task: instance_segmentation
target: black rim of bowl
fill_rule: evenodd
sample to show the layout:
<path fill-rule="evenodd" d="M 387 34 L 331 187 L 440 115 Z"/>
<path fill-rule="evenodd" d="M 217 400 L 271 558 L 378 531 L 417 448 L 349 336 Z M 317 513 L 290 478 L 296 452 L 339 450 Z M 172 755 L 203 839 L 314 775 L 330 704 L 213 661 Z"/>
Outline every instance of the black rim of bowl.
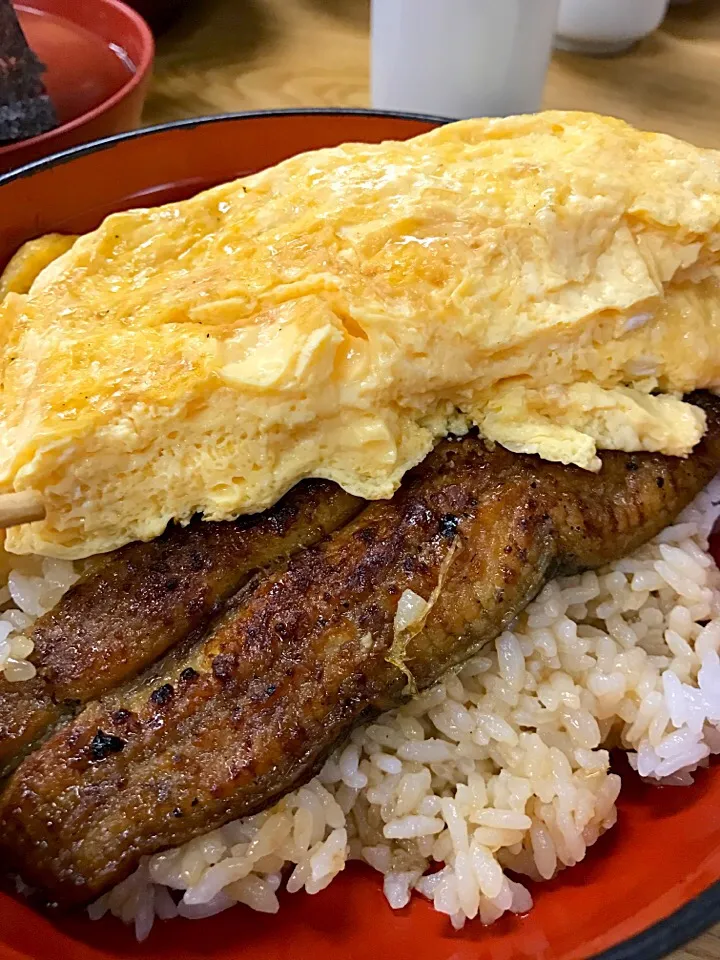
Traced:
<path fill-rule="evenodd" d="M 56 153 L 18 168 L 0 176 L 0 187 L 9 183 L 85 155 L 111 148 L 116 144 L 129 140 L 149 136 L 171 129 L 190 129 L 215 123 L 256 118 L 311 115 L 346 115 L 371 118 L 376 117 L 414 121 L 422 121 L 439 125 L 452 122 L 451 118 L 401 112 L 330 108 L 301 108 L 230 113 L 173 121 L 103 138 Z M 598 954 L 592 955 L 588 960 L 659 960 L 699 936 L 720 920 L 720 878 L 696 897 L 672 913 L 633 936 Z"/>
<path fill-rule="evenodd" d="M 365 118 L 379 118 L 426 122 L 437 126 L 452 122 L 452 118 L 403 112 L 369 110 L 360 108 L 298 108 L 226 113 L 179 120 L 141 128 L 80 144 L 52 154 L 11 170 L 0 176 L 0 187 L 58 165 L 66 163 L 83 156 L 108 149 L 117 144 L 174 129 L 190 129 L 222 122 L 279 117 L 308 116 L 353 116 Z"/>
<path fill-rule="evenodd" d="M 720 879 L 697 896 L 672 913 L 633 936 L 598 954 L 592 956 L 589 960 L 660 960 L 671 952 L 684 946 L 720 921 Z"/>

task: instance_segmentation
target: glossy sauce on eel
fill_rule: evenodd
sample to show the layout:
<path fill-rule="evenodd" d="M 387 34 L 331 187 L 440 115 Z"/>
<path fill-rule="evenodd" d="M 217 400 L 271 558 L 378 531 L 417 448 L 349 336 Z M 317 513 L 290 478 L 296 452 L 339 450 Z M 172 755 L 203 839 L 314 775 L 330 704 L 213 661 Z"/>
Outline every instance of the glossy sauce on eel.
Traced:
<path fill-rule="evenodd" d="M 233 819 L 259 811 L 313 775 L 349 730 L 425 687 L 495 638 L 553 575 L 600 566 L 626 554 L 663 529 L 720 469 L 720 401 L 703 394 L 689 398 L 707 412 L 707 435 L 686 460 L 651 454 L 604 453 L 601 472 L 594 474 L 487 445 L 475 436 L 445 440 L 408 476 L 392 500 L 369 504 L 358 516 L 320 542 L 297 553 L 277 570 L 256 577 L 236 594 L 202 637 L 182 645 L 135 682 L 90 704 L 22 762 L 8 782 L 0 801 L 0 857 L 50 901 L 69 905 L 88 901 L 131 873 L 142 856 L 177 845 Z"/>
<path fill-rule="evenodd" d="M 192 522 L 186 527 L 172 524 L 162 536 L 148 543 L 132 543 L 103 558 L 66 593 L 55 607 L 37 620 L 30 634 L 34 649 L 29 659 L 36 671 L 34 679 L 23 682 L 9 682 L 0 673 L 0 777 L 7 774 L 49 728 L 83 704 L 129 680 L 189 635 L 203 629 L 225 600 L 247 582 L 255 572 L 323 538 L 358 513 L 364 502 L 325 480 L 300 483 L 271 510 L 229 522 Z"/>

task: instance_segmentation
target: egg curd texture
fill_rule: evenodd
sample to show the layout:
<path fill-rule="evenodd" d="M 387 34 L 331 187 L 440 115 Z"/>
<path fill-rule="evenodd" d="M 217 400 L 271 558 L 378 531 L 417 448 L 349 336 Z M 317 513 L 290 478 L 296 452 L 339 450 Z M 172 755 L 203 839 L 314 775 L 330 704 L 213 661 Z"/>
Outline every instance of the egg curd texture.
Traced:
<path fill-rule="evenodd" d="M 720 387 L 720 154 L 590 114 L 550 112 L 541 115 L 453 123 L 407 142 L 351 144 L 297 156 L 256 175 L 214 188 L 184 202 L 112 215 L 41 270 L 27 293 L 9 291 L 0 305 L 0 419 L 4 441 L 0 454 L 0 487 L 6 491 L 33 488 L 47 501 L 48 519 L 8 531 L 8 549 L 77 558 L 158 535 L 171 519 L 186 521 L 197 511 L 214 520 L 266 509 L 301 477 L 327 477 L 369 500 L 390 497 L 406 471 L 423 458 L 442 435 L 476 426 L 489 440 L 596 471 L 598 447 L 686 455 L 704 433 L 703 413 L 680 399 L 687 390 Z"/>

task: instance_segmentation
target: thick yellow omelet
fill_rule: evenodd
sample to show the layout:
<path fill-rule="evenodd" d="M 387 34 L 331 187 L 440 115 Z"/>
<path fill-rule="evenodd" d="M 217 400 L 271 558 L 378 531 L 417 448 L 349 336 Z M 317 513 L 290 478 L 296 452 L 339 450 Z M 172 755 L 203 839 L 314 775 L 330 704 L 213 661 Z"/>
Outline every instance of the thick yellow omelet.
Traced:
<path fill-rule="evenodd" d="M 136 538 L 154 538 L 172 518 L 185 522 L 196 511 L 216 520 L 266 508 L 303 476 L 328 477 L 366 498 L 385 498 L 443 434 L 477 425 L 485 436 L 515 449 L 597 470 L 596 447 L 687 454 L 705 431 L 702 413 L 679 399 L 688 389 L 720 387 L 720 154 L 593 115 L 555 112 L 532 116 L 459 122 L 403 143 L 352 144 L 298 156 L 256 175 L 210 190 L 184 202 L 112 215 L 43 270 L 26 294 L 8 293 L 1 305 L 0 485 L 3 491 L 33 489 L 45 498 L 48 519 L 9 531 L 6 544 L 11 551 L 77 557 L 104 551 Z"/>
<path fill-rule="evenodd" d="M 71 248 L 76 236 L 53 233 L 28 241 L 17 251 L 0 275 L 0 302 L 9 292 L 26 294 L 40 272 L 62 254 Z"/>

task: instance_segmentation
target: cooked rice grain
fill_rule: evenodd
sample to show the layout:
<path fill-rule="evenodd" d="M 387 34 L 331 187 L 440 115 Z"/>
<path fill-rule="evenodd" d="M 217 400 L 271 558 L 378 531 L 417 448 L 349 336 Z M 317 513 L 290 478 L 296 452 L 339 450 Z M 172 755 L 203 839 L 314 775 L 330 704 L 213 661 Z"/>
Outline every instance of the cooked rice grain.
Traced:
<path fill-rule="evenodd" d="M 71 561 L 37 557 L 18 557 L 8 554 L 2 554 L 6 574 L 0 590 L 0 607 L 4 608 L 0 615 L 0 673 L 10 682 L 22 682 L 35 676 L 35 668 L 28 658 L 33 650 L 33 644 L 27 634 L 36 618 L 51 609 L 80 575 Z"/>
<path fill-rule="evenodd" d="M 139 940 L 147 937 L 155 918 L 206 917 L 240 903 L 269 914 L 279 910 L 277 890 L 319 892 L 355 858 L 383 874 L 383 889 L 391 907 L 403 908 L 414 890 L 426 897 L 459 928 L 473 917 L 488 925 L 508 911 L 524 913 L 533 905 L 529 890 L 506 875 L 507 869 L 538 882 L 583 859 L 588 849 L 615 821 L 620 778 L 609 770 L 608 745 L 622 745 L 641 776 L 670 784 L 691 784 L 693 771 L 720 749 L 720 574 L 707 551 L 707 539 L 718 511 L 720 480 L 716 479 L 669 529 L 636 553 L 599 571 L 552 581 L 497 643 L 406 705 L 353 732 L 316 778 L 261 814 L 234 822 L 176 849 L 145 858 L 136 872 L 89 908 L 92 918 L 109 912 L 134 926 Z M 30 650 L 22 632 L 77 576 L 69 563 L 24 560 L 7 585 L 15 605 L 0 615 L 0 663 L 7 677 L 20 669 Z"/>

